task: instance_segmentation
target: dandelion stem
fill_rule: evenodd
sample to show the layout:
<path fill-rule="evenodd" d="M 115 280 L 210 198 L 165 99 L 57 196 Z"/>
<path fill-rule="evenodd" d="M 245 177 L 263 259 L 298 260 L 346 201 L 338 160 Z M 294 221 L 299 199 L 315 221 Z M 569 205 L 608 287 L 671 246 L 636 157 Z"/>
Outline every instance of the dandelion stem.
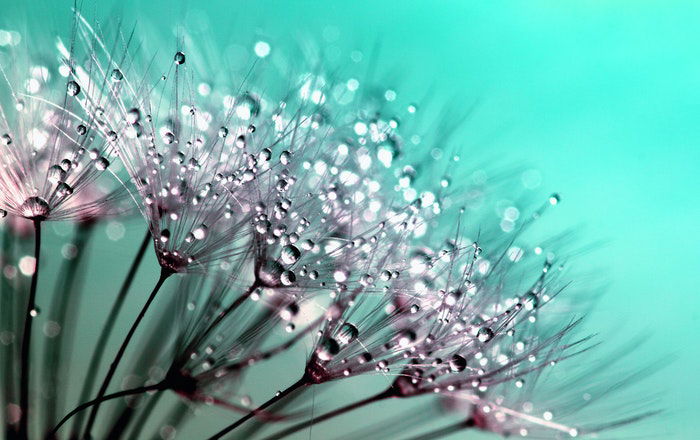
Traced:
<path fill-rule="evenodd" d="M 36 307 L 35 303 L 40 263 L 41 235 L 41 223 L 42 219 L 33 219 L 35 235 L 35 241 L 34 252 L 35 264 L 34 271 L 32 276 L 30 289 L 25 316 L 20 359 L 20 408 L 21 412 L 18 429 L 18 439 L 25 440 L 28 438 L 29 385 L 30 377 L 30 361 L 31 339 L 32 324 L 36 313 Z"/>
<path fill-rule="evenodd" d="M 225 435 L 234 430 L 259 413 L 270 406 L 280 401 L 298 389 L 309 384 L 308 380 L 305 376 L 284 390 L 279 392 L 273 397 L 235 422 L 207 439 L 210 440 L 216 440 L 221 438 Z"/>
<path fill-rule="evenodd" d="M 102 396 L 79 405 L 67 414 L 63 418 L 49 433 L 46 437 L 54 437 L 63 424 L 65 424 L 71 417 L 89 407 L 106 401 L 125 396 L 145 393 L 151 391 L 162 390 L 165 383 L 161 382 L 156 384 L 138 387 L 131 389 L 125 390 Z"/>
<path fill-rule="evenodd" d="M 427 433 L 406 439 L 407 440 L 431 440 L 441 438 L 464 429 L 470 428 L 474 426 L 474 423 L 472 419 L 467 419 L 469 420 L 459 422 Z"/>
<path fill-rule="evenodd" d="M 6 345 L 7 340 L 0 344 L 0 358 L 2 362 L 0 369 L 2 380 L 0 387 L 0 408 L 6 408 L 7 404 L 14 401 L 13 396 L 15 395 L 17 382 L 15 361 L 17 352 L 17 344 L 13 341 Z M 5 335 L 14 335 L 16 327 L 16 318 L 19 314 L 17 308 L 15 290 L 13 285 L 4 274 L 0 279 L 0 333 L 8 332 Z M 14 240 L 6 224 L 3 231 L 2 255 L 0 261 L 0 269 L 11 263 L 13 256 Z M 16 428 L 9 423 L 8 417 L 3 417 L 5 424 L 5 435 L 9 438 Z"/>
<path fill-rule="evenodd" d="M 135 332 L 161 287 L 164 283 L 173 273 L 170 269 L 162 268 L 159 278 L 156 284 L 139 314 L 129 330 L 109 368 L 108 372 L 103 381 L 96 399 L 98 400 L 105 395 L 106 391 L 127 348 Z M 85 438 L 91 438 L 90 434 L 100 406 L 99 400 L 96 405 L 92 408 L 83 436 Z"/>
<path fill-rule="evenodd" d="M 391 397 L 395 397 L 395 394 L 391 387 L 382 392 L 364 399 L 318 416 L 292 426 L 284 430 L 278 432 L 264 439 L 266 440 L 274 440 L 281 439 L 308 427 L 362 407 Z"/>
<path fill-rule="evenodd" d="M 89 398 L 93 388 L 96 379 L 99 366 L 102 361 L 105 349 L 130 288 L 150 242 L 151 234 L 148 228 L 128 271 L 110 311 L 104 326 L 101 332 L 92 354 L 86 374 L 79 400 L 79 402 L 84 402 Z M 76 419 L 73 425 L 72 434 L 69 438 L 77 438 L 82 427 L 82 423 L 85 413 L 81 413 Z"/>

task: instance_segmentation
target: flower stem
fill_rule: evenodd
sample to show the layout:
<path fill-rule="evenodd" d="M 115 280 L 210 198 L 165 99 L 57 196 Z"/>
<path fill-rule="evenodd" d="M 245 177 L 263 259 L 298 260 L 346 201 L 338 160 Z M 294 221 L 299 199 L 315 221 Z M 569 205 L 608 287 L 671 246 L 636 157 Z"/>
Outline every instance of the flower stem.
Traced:
<path fill-rule="evenodd" d="M 221 438 L 237 428 L 266 408 L 280 401 L 298 389 L 309 384 L 307 377 L 302 377 L 302 378 L 284 390 L 276 394 L 275 396 L 264 403 L 257 408 L 251 411 L 239 419 L 234 423 L 226 427 L 207 439 L 210 440 L 216 440 Z"/>
<path fill-rule="evenodd" d="M 28 438 L 29 385 L 30 377 L 30 364 L 31 334 L 34 317 L 36 313 L 36 307 L 35 303 L 40 263 L 41 235 L 41 219 L 34 219 L 35 242 L 34 251 L 35 264 L 34 271 L 32 276 L 30 289 L 25 316 L 20 359 L 20 409 L 21 411 L 18 430 L 18 439 L 25 440 Z"/>
<path fill-rule="evenodd" d="M 74 415 L 93 405 L 97 405 L 103 402 L 120 397 L 131 395 L 135 395 L 163 389 L 164 384 L 161 382 L 159 383 L 147 386 L 143 386 L 131 389 L 121 391 L 107 395 L 104 395 L 100 397 L 84 403 L 78 406 L 68 413 L 49 433 L 46 437 L 54 437 L 63 424 L 64 424 Z"/>
<path fill-rule="evenodd" d="M 135 332 L 157 294 L 163 284 L 173 273 L 172 271 L 162 267 L 159 278 L 156 284 L 136 319 L 129 330 L 109 368 L 108 372 L 104 379 L 96 397 L 97 403 L 92 409 L 83 436 L 85 438 L 91 438 L 90 432 L 94 423 L 100 406 L 99 399 L 103 397 L 130 342 Z"/>
<path fill-rule="evenodd" d="M 306 421 L 299 423 L 265 438 L 265 440 L 276 440 L 281 439 L 308 427 L 362 407 L 391 397 L 396 396 L 391 387 L 382 392 L 364 399 L 337 409 L 326 413 L 320 416 L 312 418 Z"/>
<path fill-rule="evenodd" d="M 101 332 L 90 359 L 85 378 L 80 395 L 79 402 L 85 402 L 90 396 L 96 379 L 99 366 L 102 361 L 105 349 L 130 288 L 150 242 L 151 236 L 150 231 L 148 228 L 145 235 L 128 271 L 110 311 L 104 326 Z M 83 424 L 83 418 L 86 413 L 80 413 L 74 422 L 70 438 L 77 438 Z"/>
<path fill-rule="evenodd" d="M 17 350 L 17 343 L 13 340 L 0 342 L 0 358 L 3 362 L 0 366 L 0 408 L 7 408 L 8 404 L 14 401 L 18 381 L 16 368 Z M 15 287 L 3 273 L 0 277 L 0 334 L 7 336 L 16 334 L 16 317 L 20 315 L 16 302 Z M 14 238 L 9 231 L 9 227 L 5 224 L 3 231 L 2 255 L 0 255 L 0 268 L 4 268 L 14 260 Z M 4 431 L 7 438 L 14 434 L 16 427 L 10 424 L 9 417 L 3 415 L 2 419 L 5 423 Z"/>

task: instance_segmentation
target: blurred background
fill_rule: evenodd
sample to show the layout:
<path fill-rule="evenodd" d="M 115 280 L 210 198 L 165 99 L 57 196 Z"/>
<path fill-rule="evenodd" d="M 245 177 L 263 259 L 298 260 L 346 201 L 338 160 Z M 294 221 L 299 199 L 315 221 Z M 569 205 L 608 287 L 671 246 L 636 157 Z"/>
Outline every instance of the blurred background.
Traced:
<path fill-rule="evenodd" d="M 700 3 L 693 1 L 536 0 L 475 2 L 460 0 L 391 2 L 377 0 L 346 2 L 279 1 L 253 2 L 228 0 L 199 2 L 101 0 L 82 4 L 86 15 L 110 25 L 120 20 L 127 29 L 135 25 L 146 52 L 160 40 L 176 44 L 175 26 L 183 23 L 194 38 L 213 38 L 225 63 L 243 71 L 252 63 L 252 43 L 261 39 L 271 45 L 270 63 L 282 51 L 300 41 L 313 41 L 338 68 L 375 70 L 376 77 L 397 93 L 397 99 L 440 116 L 440 103 L 474 108 L 455 141 L 463 165 L 485 162 L 521 165 L 536 171 L 543 197 L 553 192 L 561 193 L 562 203 L 548 217 L 546 234 L 573 228 L 581 241 L 597 247 L 575 261 L 595 277 L 595 286 L 605 285 L 605 292 L 586 327 L 617 344 L 639 335 L 648 339 L 631 354 L 630 362 L 660 370 L 635 395 L 641 400 L 661 397 L 664 413 L 645 425 L 625 427 L 610 437 L 696 439 L 700 430 L 700 380 L 697 367 L 700 357 L 698 309 L 700 305 L 700 123 Z M 79 331 L 81 344 L 74 356 L 74 372 L 79 378 L 111 301 L 144 232 L 139 220 L 100 226 L 93 246 Z M 15 1 L 0 0 L 1 27 L 23 33 L 29 16 L 30 28 L 68 36 L 72 17 L 70 0 L 40 1 L 30 6 Z M 311 438 L 323 439 L 342 431 L 368 427 L 404 407 L 392 403 L 369 408 L 314 427 Z M 155 258 L 149 252 L 116 334 L 120 336 L 140 306 L 156 272 Z M 176 438 L 194 439 L 238 416 L 205 407 L 198 418 L 186 425 Z M 289 372 L 262 372 L 253 398 L 256 402 L 295 379 Z M 335 397 L 319 396 L 319 409 L 332 400 L 349 401 L 368 395 L 361 381 L 337 390 Z M 57 249 L 71 235 L 67 225 L 55 224 L 48 239 Z M 48 256 L 48 267 L 57 270 L 58 256 Z M 287 362 L 301 362 L 303 352 Z M 309 438 L 308 430 L 296 438 Z"/>

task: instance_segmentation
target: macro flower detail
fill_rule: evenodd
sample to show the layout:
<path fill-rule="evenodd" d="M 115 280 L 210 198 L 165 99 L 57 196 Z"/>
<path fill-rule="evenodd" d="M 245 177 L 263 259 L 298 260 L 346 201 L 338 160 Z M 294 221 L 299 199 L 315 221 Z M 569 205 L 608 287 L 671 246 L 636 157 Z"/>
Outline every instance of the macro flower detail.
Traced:
<path fill-rule="evenodd" d="M 19 36 L 0 29 L 0 212 L 3 219 L 0 277 L 0 361 L 4 435 L 13 439 L 225 438 L 280 439 L 347 417 L 368 406 L 418 408 L 394 415 L 377 410 L 378 425 L 361 423 L 336 429 L 336 437 L 424 440 L 475 430 L 504 437 L 560 438 L 594 436 L 641 422 L 659 414 L 657 402 L 643 402 L 632 393 L 650 369 L 626 360 L 627 346 L 601 358 L 599 345 L 610 346 L 587 317 L 601 289 L 582 274 L 575 260 L 589 249 L 570 231 L 561 232 L 547 223 L 568 199 L 555 192 L 539 193 L 540 172 L 491 160 L 465 147 L 461 128 L 474 109 L 460 102 L 436 112 L 431 103 L 397 91 L 397 79 L 376 74 L 362 52 L 336 46 L 333 28 L 324 29 L 325 47 L 275 45 L 253 34 L 220 52 L 206 36 L 204 20 L 192 12 L 167 44 L 141 28 L 91 18 L 76 4 L 69 36 L 60 35 L 45 58 L 29 44 L 13 63 Z M 33 231 L 33 253 L 27 248 Z"/>

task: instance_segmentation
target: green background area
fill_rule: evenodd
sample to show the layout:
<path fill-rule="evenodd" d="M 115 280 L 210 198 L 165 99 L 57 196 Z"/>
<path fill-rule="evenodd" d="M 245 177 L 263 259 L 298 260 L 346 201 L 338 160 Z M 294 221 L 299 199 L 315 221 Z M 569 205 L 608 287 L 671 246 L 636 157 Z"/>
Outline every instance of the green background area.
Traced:
<path fill-rule="evenodd" d="M 621 429 L 619 436 L 643 435 L 649 438 L 696 439 L 700 430 L 699 344 L 700 244 L 698 227 L 700 214 L 700 123 L 700 4 L 696 1 L 609 0 L 567 1 L 364 1 L 342 2 L 292 1 L 235 1 L 177 2 L 156 0 L 152 1 L 85 2 L 86 15 L 137 24 L 137 33 L 148 51 L 160 41 L 175 43 L 174 25 L 182 22 L 197 34 L 214 40 L 224 59 L 238 52 L 225 49 L 235 44 L 248 48 L 259 38 L 271 43 L 273 57 L 301 40 L 321 47 L 335 66 L 350 65 L 349 51 L 375 52 L 377 77 L 407 102 L 431 101 L 425 111 L 436 111 L 440 103 L 474 108 L 455 142 L 464 165 L 491 160 L 495 163 L 522 165 L 538 169 L 543 176 L 542 193 L 560 192 L 562 204 L 546 221 L 552 233 L 573 227 L 582 241 L 604 243 L 575 262 L 596 276 L 593 283 L 606 285 L 606 292 L 586 326 L 617 343 L 641 334 L 650 338 L 629 357 L 634 365 L 658 365 L 659 372 L 634 391 L 635 399 L 654 399 L 660 392 L 666 412 L 647 424 Z M 81 344 L 74 357 L 73 372 L 79 377 L 101 322 L 142 235 L 143 225 L 137 220 L 127 224 L 126 238 L 115 244 L 106 240 L 102 226 L 94 243 L 80 332 Z M 21 30 L 28 14 L 32 31 L 50 30 L 67 36 L 71 18 L 69 1 L 37 2 L 31 6 L 15 1 L 1 0 L 0 27 Z M 323 439 L 338 432 L 361 428 L 406 409 L 405 403 L 370 407 L 313 429 L 313 438 Z M 303 352 L 288 357 L 285 371 L 262 369 L 250 379 L 258 390 L 251 392 L 256 402 L 295 379 L 291 371 L 302 363 Z M 318 412 L 335 401 L 348 401 L 369 395 L 383 378 L 369 378 L 339 388 L 334 398 L 329 392 L 318 396 Z M 211 433 L 233 416 L 221 410 L 203 408 L 197 421 L 189 423 L 179 438 L 198 438 L 197 432 Z M 138 290 L 146 293 L 156 273 L 155 258 L 149 254 L 148 269 L 138 273 Z M 132 295 L 124 316 L 135 316 L 143 297 Z M 245 68 L 251 61 L 242 57 L 222 61 Z M 48 239 L 56 250 L 66 238 L 54 233 Z M 56 271 L 58 255 L 51 256 L 48 267 Z M 120 322 L 120 334 L 128 321 Z"/>

